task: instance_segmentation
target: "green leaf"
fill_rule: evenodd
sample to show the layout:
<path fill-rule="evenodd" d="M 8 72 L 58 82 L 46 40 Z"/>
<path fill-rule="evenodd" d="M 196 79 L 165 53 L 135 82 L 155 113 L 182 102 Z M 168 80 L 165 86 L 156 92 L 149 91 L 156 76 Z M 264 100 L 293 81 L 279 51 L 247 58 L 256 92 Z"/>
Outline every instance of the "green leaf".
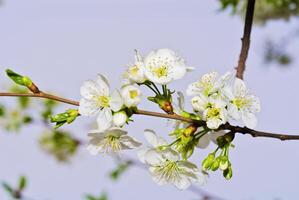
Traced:
<path fill-rule="evenodd" d="M 119 164 L 116 169 L 110 172 L 110 178 L 115 181 L 125 172 L 127 171 L 129 167 L 132 163 L 129 161 L 125 161 L 127 162 L 121 163 Z"/>
<path fill-rule="evenodd" d="M 0 105 L 0 117 L 3 117 L 5 114 L 5 109 L 4 105 Z"/>
<path fill-rule="evenodd" d="M 19 186 L 18 186 L 20 191 L 24 190 L 26 188 L 27 184 L 27 180 L 25 176 L 21 176 L 19 179 Z"/>
<path fill-rule="evenodd" d="M 3 184 L 2 182 L 2 185 L 5 191 L 11 195 L 15 192 L 14 191 L 12 187 L 8 184 L 4 182 Z"/>

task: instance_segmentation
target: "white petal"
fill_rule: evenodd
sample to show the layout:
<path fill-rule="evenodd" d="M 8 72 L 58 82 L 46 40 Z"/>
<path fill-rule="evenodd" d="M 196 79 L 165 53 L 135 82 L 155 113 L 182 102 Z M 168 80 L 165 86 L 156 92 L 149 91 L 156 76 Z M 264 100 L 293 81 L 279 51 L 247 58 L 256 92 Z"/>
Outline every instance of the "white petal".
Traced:
<path fill-rule="evenodd" d="M 123 98 L 122 100 L 121 96 L 117 90 L 115 90 L 111 95 L 111 99 L 109 103 L 112 110 L 116 112 L 117 111 L 118 111 L 122 108 L 123 104 Z"/>
<path fill-rule="evenodd" d="M 104 131 L 108 129 L 112 126 L 112 111 L 110 109 L 106 108 L 104 108 L 104 109 L 100 111 L 98 116 L 97 118 L 98 130 L 100 131 Z"/>
<path fill-rule="evenodd" d="M 255 115 L 252 113 L 247 112 L 243 112 L 242 115 L 242 119 L 245 124 L 245 126 L 247 126 L 249 128 L 255 128 L 257 124 L 257 120 Z"/>
<path fill-rule="evenodd" d="M 84 116 L 92 116 L 96 114 L 99 110 L 100 109 L 97 102 L 92 100 L 88 100 L 83 98 L 80 100 L 79 107 L 79 113 Z"/>
<path fill-rule="evenodd" d="M 145 156 L 147 152 L 148 150 L 149 152 L 149 148 L 144 147 L 142 148 L 141 149 L 137 151 L 137 155 L 139 159 L 142 163 L 145 163 L 145 158 L 146 160 Z"/>
<path fill-rule="evenodd" d="M 215 129 L 219 128 L 219 127 L 222 123 L 222 121 L 218 119 L 209 119 L 207 122 L 207 127 L 211 129 Z"/>
<path fill-rule="evenodd" d="M 172 72 L 173 73 L 172 76 L 173 80 L 181 79 L 186 73 L 186 67 L 183 65 L 178 65 L 173 67 Z"/>
<path fill-rule="evenodd" d="M 240 113 L 236 105 L 234 104 L 229 104 L 228 107 L 228 113 L 233 119 L 238 120 L 239 120 L 241 116 L 240 117 Z"/>
<path fill-rule="evenodd" d="M 201 91 L 197 86 L 196 83 L 191 83 L 193 84 L 188 85 L 186 92 L 187 95 L 190 96 L 198 95 L 202 92 Z"/>
<path fill-rule="evenodd" d="M 152 150 L 147 151 L 145 155 L 145 162 L 150 165 L 153 166 L 157 166 L 162 165 L 160 164 L 166 161 L 166 160 L 162 155 L 155 150 L 154 150 L 150 149 Z"/>
<path fill-rule="evenodd" d="M 240 96 L 245 96 L 247 92 L 246 86 L 244 81 L 238 78 L 236 78 L 234 84 L 234 89 L 235 95 Z"/>
<path fill-rule="evenodd" d="M 122 135 L 120 142 L 121 140 L 122 145 L 123 144 L 130 149 L 133 149 L 138 147 L 142 145 L 143 144 L 139 142 L 134 138 L 127 135 L 123 136 Z"/>
<path fill-rule="evenodd" d="M 166 149 L 168 150 L 163 150 L 165 151 L 160 152 L 163 156 L 165 158 L 170 161 L 171 161 L 175 162 L 179 160 L 179 154 L 175 151 L 171 149 Z"/>
<path fill-rule="evenodd" d="M 94 99 L 101 95 L 101 92 L 94 81 L 88 80 L 90 81 L 85 81 L 81 87 L 80 89 L 80 93 L 83 98 L 84 96 L 84 98 L 89 100 Z"/>
<path fill-rule="evenodd" d="M 175 178 L 173 184 L 180 190 L 184 190 L 188 188 L 191 184 L 191 181 L 187 178 L 182 176 L 182 177 Z"/>
<path fill-rule="evenodd" d="M 164 145 L 168 144 L 167 143 L 166 140 L 165 140 L 161 137 L 156 135 L 156 133 L 152 130 L 148 129 L 147 128 L 144 132 L 145 137 L 149 144 L 150 144 L 154 147 L 158 147 Z"/>
<path fill-rule="evenodd" d="M 109 95 L 109 84 L 107 79 L 104 75 L 100 74 L 98 74 L 97 77 L 96 81 L 97 85 L 100 90 L 102 94 L 102 95 L 107 96 Z"/>
<path fill-rule="evenodd" d="M 200 173 L 198 175 L 198 182 L 200 185 L 204 185 L 207 184 L 208 174 Z"/>
<path fill-rule="evenodd" d="M 179 91 L 177 92 L 178 96 L 177 101 L 178 99 L 178 105 L 180 110 L 184 110 L 185 104 L 185 100 L 184 96 L 182 92 Z"/>
<path fill-rule="evenodd" d="M 210 139 L 209 134 L 206 134 L 202 136 L 199 140 L 197 144 L 197 147 L 200 148 L 204 149 L 207 148 L 210 142 Z"/>
<path fill-rule="evenodd" d="M 168 180 L 164 177 L 163 176 L 159 170 L 158 171 L 156 167 L 150 167 L 149 170 L 151 175 L 154 182 L 160 186 L 162 186 L 168 183 Z"/>

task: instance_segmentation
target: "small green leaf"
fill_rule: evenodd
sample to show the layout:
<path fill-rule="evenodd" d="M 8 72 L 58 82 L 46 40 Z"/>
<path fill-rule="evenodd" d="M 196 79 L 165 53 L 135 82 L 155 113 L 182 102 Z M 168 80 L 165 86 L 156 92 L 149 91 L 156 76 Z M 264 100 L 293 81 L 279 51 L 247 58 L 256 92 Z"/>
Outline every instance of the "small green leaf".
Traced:
<path fill-rule="evenodd" d="M 2 182 L 2 185 L 5 191 L 11 195 L 15 192 L 14 191 L 12 187 L 8 184 L 4 182 L 3 184 Z"/>
<path fill-rule="evenodd" d="M 125 172 L 129 169 L 128 168 L 132 163 L 130 161 L 126 161 L 128 162 L 121 163 L 118 165 L 116 169 L 110 172 L 110 178 L 115 181 Z"/>
<path fill-rule="evenodd" d="M 21 176 L 19 179 L 19 186 L 18 186 L 20 191 L 24 190 L 26 188 L 27 184 L 27 180 L 25 176 Z"/>

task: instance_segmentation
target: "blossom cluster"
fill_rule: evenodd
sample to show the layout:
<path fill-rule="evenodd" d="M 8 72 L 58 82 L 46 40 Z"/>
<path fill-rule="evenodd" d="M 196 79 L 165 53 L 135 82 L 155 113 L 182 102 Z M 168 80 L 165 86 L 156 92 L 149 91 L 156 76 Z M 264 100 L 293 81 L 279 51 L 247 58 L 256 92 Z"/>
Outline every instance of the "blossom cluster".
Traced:
<path fill-rule="evenodd" d="M 147 56 L 143 57 L 136 51 L 134 63 L 129 65 L 124 74 L 121 89 L 111 91 L 108 81 L 103 75 L 98 75 L 95 81 L 85 81 L 80 90 L 81 96 L 79 114 L 83 116 L 97 116 L 97 129 L 89 131 L 90 140 L 87 148 L 91 154 L 105 153 L 118 155 L 122 150 L 137 149 L 139 160 L 149 167 L 149 171 L 154 181 L 159 185 L 172 184 L 180 189 L 185 189 L 195 182 L 202 184 L 206 182 L 208 175 L 207 170 L 222 170 L 225 178 L 230 179 L 232 175 L 232 167 L 228 157 L 229 149 L 234 138 L 234 133 L 221 129 L 221 125 L 228 123 L 241 122 L 251 129 L 257 124 L 256 115 L 260 110 L 259 99 L 248 91 L 243 80 L 234 77 L 229 73 L 219 77 L 215 71 L 204 75 L 197 81 L 189 85 L 186 91 L 188 96 L 192 96 L 191 103 L 193 111 L 189 112 L 185 110 L 183 93 L 177 91 L 178 99 L 175 103 L 173 97 L 174 92 L 167 88 L 171 82 L 182 78 L 194 68 L 187 66 L 184 60 L 174 51 L 167 49 L 161 49 L 150 52 Z M 170 115 L 175 115 L 203 122 L 201 125 L 179 121 L 174 122 L 174 129 L 170 134 L 170 143 L 152 130 L 146 129 L 144 135 L 150 146 L 142 146 L 141 142 L 128 134 L 124 129 L 125 125 L 133 121 L 132 116 L 136 114 L 137 108 L 143 97 L 141 90 L 141 85 L 148 88 L 155 94 L 147 99 L 157 104 L 164 111 Z M 196 148 L 206 148 L 211 140 L 216 144 L 217 149 L 204 159 L 200 168 L 188 160 Z M 219 156 L 215 155 L 220 152 Z"/>

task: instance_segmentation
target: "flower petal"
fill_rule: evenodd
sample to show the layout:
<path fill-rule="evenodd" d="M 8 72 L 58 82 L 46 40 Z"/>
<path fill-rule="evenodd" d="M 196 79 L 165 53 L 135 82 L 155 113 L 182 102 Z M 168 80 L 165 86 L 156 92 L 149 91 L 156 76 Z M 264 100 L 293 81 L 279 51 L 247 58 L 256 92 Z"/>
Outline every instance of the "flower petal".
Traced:
<path fill-rule="evenodd" d="M 196 146 L 199 148 L 205 149 L 206 148 L 207 148 L 210 142 L 210 138 L 209 134 L 206 134 L 202 136 L 199 140 Z"/>
<path fill-rule="evenodd" d="M 252 113 L 247 112 L 243 112 L 242 115 L 242 119 L 245 124 L 245 126 L 247 126 L 249 128 L 255 128 L 257 124 L 257 120 L 255 115 Z"/>
<path fill-rule="evenodd" d="M 93 81 L 89 80 L 84 82 L 80 89 L 80 93 L 83 98 L 90 100 L 94 99 L 101 95 L 101 92 L 97 86 L 97 84 Z"/>
<path fill-rule="evenodd" d="M 144 131 L 144 135 L 149 144 L 150 144 L 154 147 L 158 147 L 164 145 L 168 144 L 167 143 L 166 140 L 161 137 L 156 135 L 156 134 L 153 130 L 147 129 L 145 130 Z"/>
<path fill-rule="evenodd" d="M 123 100 L 120 94 L 116 89 L 111 95 L 110 106 L 112 110 L 116 112 L 117 111 L 118 111 L 122 108 L 123 104 Z"/>
<path fill-rule="evenodd" d="M 163 155 L 159 153 L 155 150 L 151 149 L 147 151 L 145 155 L 145 162 L 150 165 L 153 166 L 158 166 L 162 163 L 166 161 L 166 159 L 162 156 Z"/>
<path fill-rule="evenodd" d="M 138 147 L 142 145 L 142 143 L 141 143 L 134 138 L 130 136 L 126 135 L 125 135 L 121 137 L 120 142 L 130 149 L 133 149 Z"/>
<path fill-rule="evenodd" d="M 100 111 L 98 116 L 97 118 L 98 130 L 102 132 L 108 129 L 112 126 L 112 111 L 108 108 L 104 108 L 104 109 Z"/>
<path fill-rule="evenodd" d="M 97 89 L 98 87 L 100 91 L 103 96 L 108 96 L 109 94 L 109 83 L 107 79 L 104 75 L 100 74 L 98 74 L 96 79 Z"/>
<path fill-rule="evenodd" d="M 79 106 L 79 113 L 83 116 L 92 116 L 96 114 L 99 110 L 100 109 L 97 102 L 95 101 L 82 98 L 80 101 Z"/>

